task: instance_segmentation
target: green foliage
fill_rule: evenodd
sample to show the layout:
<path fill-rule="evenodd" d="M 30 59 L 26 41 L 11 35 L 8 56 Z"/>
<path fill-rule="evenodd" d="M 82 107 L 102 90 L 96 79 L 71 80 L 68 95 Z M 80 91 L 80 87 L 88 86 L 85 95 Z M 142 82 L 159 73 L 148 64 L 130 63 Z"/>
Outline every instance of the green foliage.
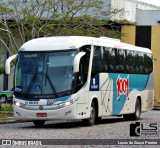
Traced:
<path fill-rule="evenodd" d="M 25 0 L 19 0 L 11 1 L 13 0 L 8 0 L 8 2 L 0 2 L 0 17 L 3 18 L 0 22 L 0 32 L 1 32 L 0 36 L 1 42 L 7 51 L 11 54 L 16 53 L 21 45 L 27 41 L 35 38 L 47 36 L 71 35 L 92 36 L 97 36 L 95 37 L 103 36 L 114 37 L 118 38 L 121 33 L 113 29 L 109 29 L 106 27 L 111 25 L 109 22 L 112 16 L 123 13 L 123 11 L 114 9 L 109 6 L 105 6 L 103 0 L 31 0 L 33 1 Z"/>
<path fill-rule="evenodd" d="M 117 19 L 113 21 L 116 23 L 123 24 L 131 25 L 135 25 L 136 24 L 132 22 L 132 23 L 126 19 L 118 20 Z"/>
<path fill-rule="evenodd" d="M 4 74 L 5 72 L 5 67 L 4 66 L 0 66 L 0 75 Z"/>
<path fill-rule="evenodd" d="M 12 113 L 13 109 L 13 106 L 6 106 L 6 110 L 5 107 L 4 106 L 0 108 L 0 111 L 6 111 L 4 110 L 9 111 L 11 111 Z"/>

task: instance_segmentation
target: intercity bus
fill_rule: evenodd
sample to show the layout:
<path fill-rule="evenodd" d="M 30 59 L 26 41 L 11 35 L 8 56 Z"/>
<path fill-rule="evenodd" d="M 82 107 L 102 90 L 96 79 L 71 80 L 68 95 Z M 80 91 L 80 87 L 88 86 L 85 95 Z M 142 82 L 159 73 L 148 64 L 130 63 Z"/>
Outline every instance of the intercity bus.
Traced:
<path fill-rule="evenodd" d="M 67 120 L 81 119 L 88 125 L 93 125 L 103 117 L 110 116 L 118 116 L 123 115 L 124 118 L 134 120 L 139 119 L 142 112 L 152 109 L 153 105 L 154 92 L 153 83 L 153 72 L 152 53 L 150 49 L 138 47 L 123 43 L 119 40 L 105 37 L 95 38 L 97 37 L 67 36 L 60 37 L 45 37 L 31 40 L 25 43 L 19 50 L 18 54 L 14 55 L 7 59 L 5 66 L 7 74 L 10 74 L 10 62 L 17 57 L 17 62 L 15 70 L 14 83 L 14 118 L 17 120 L 30 120 L 38 127 L 43 126 L 46 120 L 62 119 Z"/>

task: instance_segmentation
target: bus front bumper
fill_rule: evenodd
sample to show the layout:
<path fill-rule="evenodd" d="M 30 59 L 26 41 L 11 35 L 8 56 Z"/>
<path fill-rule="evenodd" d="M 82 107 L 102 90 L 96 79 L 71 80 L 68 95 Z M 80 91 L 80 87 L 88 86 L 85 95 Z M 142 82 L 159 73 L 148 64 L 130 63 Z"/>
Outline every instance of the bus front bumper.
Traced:
<path fill-rule="evenodd" d="M 15 105 L 14 106 L 14 116 L 15 120 L 51 120 L 58 119 L 62 119 L 66 120 L 65 119 L 69 120 L 72 119 L 76 119 L 76 104 L 77 103 L 66 106 L 65 107 L 54 110 L 29 110 L 19 107 Z"/>

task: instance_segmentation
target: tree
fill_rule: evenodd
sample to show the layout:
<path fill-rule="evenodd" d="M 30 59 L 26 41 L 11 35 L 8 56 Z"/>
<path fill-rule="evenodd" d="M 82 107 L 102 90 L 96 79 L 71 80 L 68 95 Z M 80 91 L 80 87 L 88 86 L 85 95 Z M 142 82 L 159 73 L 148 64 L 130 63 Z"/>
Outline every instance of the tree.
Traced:
<path fill-rule="evenodd" d="M 117 37 L 117 33 L 113 30 L 107 30 L 104 26 L 111 25 L 111 21 L 109 21 L 113 16 L 119 13 L 123 14 L 123 10 L 117 10 L 110 7 L 104 7 L 104 4 L 102 0 L 9 0 L 6 2 L 0 2 L 0 42 L 3 46 L 6 51 L 11 55 L 17 52 L 20 46 L 27 41 L 34 38 L 42 37 L 46 36 L 67 35 L 75 35 L 98 36 L 106 36 Z"/>

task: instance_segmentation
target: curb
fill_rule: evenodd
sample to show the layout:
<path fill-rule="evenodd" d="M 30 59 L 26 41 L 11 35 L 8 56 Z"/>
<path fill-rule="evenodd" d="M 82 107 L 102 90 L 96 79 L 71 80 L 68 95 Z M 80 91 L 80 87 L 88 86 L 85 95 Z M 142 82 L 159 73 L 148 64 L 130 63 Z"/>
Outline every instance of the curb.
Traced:
<path fill-rule="evenodd" d="M 6 119 L 2 118 L 4 119 L 0 118 L 0 124 L 7 124 L 16 123 L 29 122 L 27 121 L 23 120 L 25 121 L 14 120 L 14 117 L 13 116 L 11 117 L 7 117 L 7 115 L 13 115 L 13 113 L 14 112 L 6 112 Z M 2 110 L 0 114 L 1 115 L 5 114 L 4 110 L 3 112 Z"/>
<path fill-rule="evenodd" d="M 32 121 L 20 121 L 12 119 L 10 120 L 8 120 L 0 121 L 0 124 L 6 124 L 19 123 L 30 122 Z"/>
<path fill-rule="evenodd" d="M 17 121 L 15 120 L 6 120 L 2 119 L 5 121 L 0 121 L 0 124 L 8 124 L 13 123 L 17 123 Z"/>

